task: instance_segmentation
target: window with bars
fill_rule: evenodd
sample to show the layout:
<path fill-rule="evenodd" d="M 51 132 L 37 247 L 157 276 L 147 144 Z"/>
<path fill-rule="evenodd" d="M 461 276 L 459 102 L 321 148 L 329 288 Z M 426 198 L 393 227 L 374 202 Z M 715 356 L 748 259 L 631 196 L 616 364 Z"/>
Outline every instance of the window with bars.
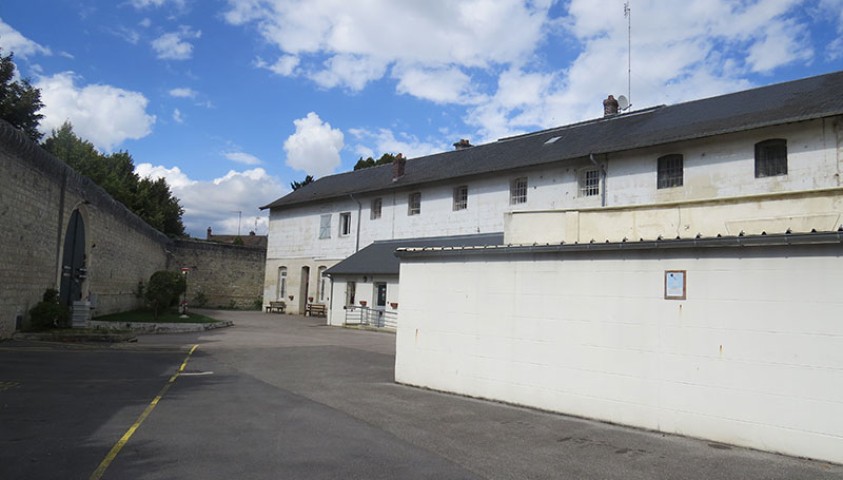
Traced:
<path fill-rule="evenodd" d="M 585 169 L 580 171 L 579 178 L 579 196 L 592 196 L 600 194 L 600 173 L 598 169 Z"/>
<path fill-rule="evenodd" d="M 381 218 L 382 214 L 382 198 L 377 198 L 372 200 L 370 212 L 370 219 L 373 220 Z"/>
<path fill-rule="evenodd" d="M 345 212 L 340 214 L 340 225 L 339 236 L 348 236 L 351 232 L 351 212 Z"/>
<path fill-rule="evenodd" d="M 320 222 L 319 239 L 327 239 L 331 238 L 330 232 L 331 222 L 331 214 L 324 214 L 320 216 Z"/>
<path fill-rule="evenodd" d="M 769 139 L 755 144 L 755 177 L 758 178 L 772 176 L 787 175 L 787 143 L 785 139 Z"/>
<path fill-rule="evenodd" d="M 414 192 L 409 195 L 408 200 L 408 215 L 419 215 L 421 212 L 421 192 Z"/>
<path fill-rule="evenodd" d="M 520 177 L 512 180 L 510 184 L 510 204 L 513 205 L 526 203 L 527 199 L 527 190 L 528 186 L 527 177 Z"/>
<path fill-rule="evenodd" d="M 457 211 L 467 209 L 468 201 L 468 186 L 459 186 L 454 189 L 453 194 L 453 211 Z"/>
<path fill-rule="evenodd" d="M 684 158 L 682 154 L 669 154 L 658 158 L 657 163 L 657 189 L 677 187 L 683 186 Z"/>

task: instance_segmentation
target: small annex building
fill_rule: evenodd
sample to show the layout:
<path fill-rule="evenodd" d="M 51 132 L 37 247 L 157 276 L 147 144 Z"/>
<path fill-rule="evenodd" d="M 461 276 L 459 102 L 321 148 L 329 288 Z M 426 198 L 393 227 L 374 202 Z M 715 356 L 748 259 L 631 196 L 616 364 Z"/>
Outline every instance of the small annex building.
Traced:
<path fill-rule="evenodd" d="M 362 324 L 395 329 L 397 323 L 399 300 L 399 277 L 400 261 L 395 254 L 397 249 L 423 246 L 450 249 L 460 247 L 468 248 L 503 244 L 503 233 L 485 234 L 376 241 L 325 271 L 325 278 L 330 284 L 323 289 L 330 292 L 329 297 L 333 299 L 328 310 L 328 324 L 337 326 L 344 325 Z"/>

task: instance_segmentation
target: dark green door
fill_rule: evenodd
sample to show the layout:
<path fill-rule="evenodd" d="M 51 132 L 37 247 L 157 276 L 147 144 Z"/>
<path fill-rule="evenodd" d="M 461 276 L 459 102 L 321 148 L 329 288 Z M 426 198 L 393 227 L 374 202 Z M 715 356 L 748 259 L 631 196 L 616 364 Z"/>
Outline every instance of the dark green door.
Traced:
<path fill-rule="evenodd" d="M 61 273 L 60 300 L 63 305 L 72 305 L 72 301 L 82 300 L 82 284 L 86 277 L 85 238 L 84 222 L 79 211 L 75 209 L 70 218 L 65 238 Z"/>

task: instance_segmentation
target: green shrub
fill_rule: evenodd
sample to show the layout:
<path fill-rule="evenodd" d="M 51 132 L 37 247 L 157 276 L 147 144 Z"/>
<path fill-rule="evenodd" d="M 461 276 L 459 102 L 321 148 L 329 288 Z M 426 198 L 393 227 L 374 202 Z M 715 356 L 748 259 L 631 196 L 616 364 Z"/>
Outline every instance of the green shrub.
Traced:
<path fill-rule="evenodd" d="M 208 304 L 208 297 L 202 291 L 198 291 L 194 296 L 191 303 L 194 307 L 201 308 Z"/>
<path fill-rule="evenodd" d="M 157 271 L 151 276 L 145 291 L 145 297 L 149 305 L 152 308 L 156 321 L 161 311 L 177 303 L 180 295 L 186 291 L 186 281 L 181 273 L 174 271 Z"/>
<path fill-rule="evenodd" d="M 45 291 L 42 297 L 42 301 L 36 304 L 33 308 L 29 310 L 30 318 L 29 327 L 33 330 L 44 330 L 61 326 L 66 326 L 69 318 L 69 311 L 67 307 L 59 304 L 58 291 L 51 288 Z"/>
<path fill-rule="evenodd" d="M 252 308 L 253 310 L 257 310 L 259 311 L 263 309 L 263 299 L 261 298 L 255 298 L 252 303 Z"/>

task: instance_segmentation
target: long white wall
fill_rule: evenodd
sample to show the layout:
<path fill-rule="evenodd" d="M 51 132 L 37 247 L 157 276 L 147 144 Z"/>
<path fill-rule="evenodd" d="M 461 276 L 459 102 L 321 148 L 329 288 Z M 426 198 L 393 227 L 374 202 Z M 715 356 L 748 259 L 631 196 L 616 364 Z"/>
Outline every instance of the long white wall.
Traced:
<path fill-rule="evenodd" d="M 580 416 L 795 455 L 843 462 L 843 325 L 842 321 L 843 250 L 839 246 L 767 247 L 707 250 L 487 257 L 404 259 L 401 268 L 401 315 L 397 334 L 396 381 L 403 383 L 530 406 Z M 687 300 L 664 299 L 664 271 L 674 269 L 687 271 Z"/>

